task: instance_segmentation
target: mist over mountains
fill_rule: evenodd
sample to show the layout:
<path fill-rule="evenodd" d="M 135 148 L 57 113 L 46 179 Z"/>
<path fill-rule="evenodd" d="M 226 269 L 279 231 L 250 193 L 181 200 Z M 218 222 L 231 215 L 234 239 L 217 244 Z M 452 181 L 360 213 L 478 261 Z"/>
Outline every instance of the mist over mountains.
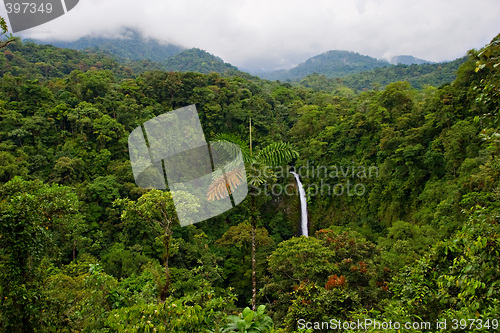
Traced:
<path fill-rule="evenodd" d="M 166 71 L 193 72 L 207 73 L 216 72 L 225 75 L 235 75 L 247 77 L 251 75 L 207 51 L 196 48 L 187 48 L 151 38 L 146 38 L 139 32 L 131 28 L 126 28 L 119 38 L 109 38 L 97 36 L 87 36 L 73 42 L 57 41 L 47 41 L 29 40 L 39 44 L 50 44 L 57 47 L 103 53 L 116 58 L 123 63 L 134 61 L 151 61 L 156 63 L 155 67 Z M 433 62 L 407 55 L 394 56 L 387 60 L 378 59 L 347 50 L 332 50 L 312 57 L 290 69 L 283 69 L 267 72 L 257 72 L 249 69 L 248 72 L 261 78 L 269 80 L 278 80 L 288 82 L 299 82 L 313 74 L 323 75 L 327 79 L 334 79 L 355 76 L 344 81 L 351 82 L 354 89 L 384 80 L 378 77 L 389 76 L 383 71 L 389 71 L 391 77 L 398 79 L 391 68 L 395 66 L 402 66 L 429 65 Z M 442 79 L 433 77 L 428 84 L 444 83 L 441 81 L 453 79 L 453 72 L 458 64 L 447 67 L 449 73 L 445 75 L 439 72 L 438 76 Z M 418 75 L 434 76 L 433 72 L 441 66 L 432 66 L 421 69 L 411 69 L 413 82 Z M 374 73 L 363 77 L 365 84 L 361 85 L 357 81 L 362 73 Z M 399 70 L 401 81 L 406 79 L 404 71 Z M 417 82 L 426 82 L 426 77 Z"/>
<path fill-rule="evenodd" d="M 376 68 L 389 66 L 390 64 L 385 61 L 380 60 L 354 52 L 348 51 L 332 50 L 310 58 L 304 62 L 288 70 L 280 70 L 267 73 L 262 73 L 260 76 L 265 79 L 286 81 L 287 80 L 299 80 L 311 74 L 316 73 L 322 74 L 329 78 L 334 78 L 358 73 Z"/>
<path fill-rule="evenodd" d="M 57 47 L 73 49 L 82 51 L 102 53 L 109 55 L 124 63 L 139 61 L 151 61 L 156 63 L 155 67 L 166 71 L 195 72 L 205 73 L 216 72 L 225 75 L 233 75 L 248 76 L 248 74 L 240 71 L 237 67 L 225 62 L 220 58 L 205 51 L 197 48 L 186 48 L 182 46 L 168 43 L 158 40 L 150 38 L 146 38 L 139 32 L 133 29 L 127 28 L 122 34 L 121 38 L 110 38 L 95 36 L 87 36 L 73 42 L 59 41 L 50 41 L 26 40 L 40 44 L 49 44 Z"/>
<path fill-rule="evenodd" d="M 399 56 L 394 56 L 390 58 L 390 63 L 394 65 L 403 64 L 403 65 L 407 65 L 418 64 L 416 65 L 423 64 L 430 64 L 435 63 L 430 61 L 429 61 L 411 56 L 412 55 L 401 55 Z"/>
<path fill-rule="evenodd" d="M 118 58 L 123 61 L 130 60 L 149 60 L 157 62 L 162 62 L 171 57 L 184 51 L 186 48 L 182 46 L 164 42 L 156 39 L 146 38 L 139 31 L 126 27 L 119 38 L 110 38 L 99 36 L 86 36 L 74 41 L 62 41 L 52 40 L 44 41 L 27 39 L 38 44 L 50 44 L 57 47 L 79 50 L 100 51 L 111 55 Z"/>

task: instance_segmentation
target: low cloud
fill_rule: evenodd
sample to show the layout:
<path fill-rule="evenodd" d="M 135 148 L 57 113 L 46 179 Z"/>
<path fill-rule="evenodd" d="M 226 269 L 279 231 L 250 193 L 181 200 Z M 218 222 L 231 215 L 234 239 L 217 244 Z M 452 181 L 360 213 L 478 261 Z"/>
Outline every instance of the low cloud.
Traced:
<path fill-rule="evenodd" d="M 173 1 L 153 0 L 134 1 L 126 0 L 82 0 L 74 9 L 58 19 L 21 33 L 26 37 L 49 40 L 75 40 L 90 33 L 111 37 L 118 36 L 125 26 L 140 30 L 146 36 L 188 47 L 202 48 L 243 69 L 264 70 L 288 68 L 317 54 L 336 49 L 353 51 L 379 58 L 390 55 L 410 54 L 416 57 L 432 61 L 451 60 L 464 55 L 470 48 L 480 48 L 500 32 L 500 21 L 498 17 L 500 6 L 499 0 L 413 1 L 391 0 L 318 0 L 314 1 L 212 0 Z M 5 7 L 0 15 L 5 16 Z"/>

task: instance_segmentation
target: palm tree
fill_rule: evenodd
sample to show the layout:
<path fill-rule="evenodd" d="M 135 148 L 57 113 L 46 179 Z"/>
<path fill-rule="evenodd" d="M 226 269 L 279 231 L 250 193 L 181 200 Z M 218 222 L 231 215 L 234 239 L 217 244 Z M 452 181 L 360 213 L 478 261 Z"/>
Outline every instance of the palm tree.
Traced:
<path fill-rule="evenodd" d="M 247 179 L 247 183 L 253 188 L 261 185 L 269 181 L 275 181 L 276 177 L 270 168 L 284 165 L 288 163 L 299 156 L 295 147 L 290 143 L 276 142 L 270 144 L 261 149 L 254 155 L 252 149 L 252 142 L 250 133 L 250 147 L 248 148 L 245 142 L 238 137 L 232 134 L 220 134 L 215 137 L 215 141 L 221 141 L 235 144 L 240 147 L 246 171 Z M 226 194 L 243 183 L 243 170 L 235 168 L 231 171 L 215 179 L 212 183 L 207 194 L 208 200 L 220 200 L 228 195 Z M 252 212 L 249 219 L 252 227 L 252 251 L 251 255 L 252 267 L 252 310 L 256 310 L 256 261 L 255 257 L 256 251 L 255 245 L 256 233 L 256 224 L 258 217 L 254 200 L 255 196 L 251 193 L 251 206 Z"/>

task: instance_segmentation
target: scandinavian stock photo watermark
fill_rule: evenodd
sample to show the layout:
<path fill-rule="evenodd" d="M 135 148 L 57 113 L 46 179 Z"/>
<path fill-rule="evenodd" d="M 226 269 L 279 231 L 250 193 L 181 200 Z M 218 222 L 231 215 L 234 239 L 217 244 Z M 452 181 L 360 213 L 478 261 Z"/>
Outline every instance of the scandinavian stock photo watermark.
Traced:
<path fill-rule="evenodd" d="M 316 165 L 308 160 L 305 165 L 281 167 L 273 167 L 253 165 L 245 166 L 241 150 L 238 145 L 224 141 L 207 142 L 202 127 L 195 104 L 161 114 L 136 128 L 130 133 L 128 142 L 130 159 L 135 181 L 139 187 L 167 190 L 171 192 L 180 224 L 184 226 L 206 220 L 230 210 L 244 200 L 248 194 L 252 195 L 293 196 L 301 191 L 301 198 L 319 196 L 364 196 L 367 192 L 367 184 L 372 180 L 379 177 L 379 167 L 351 163 L 347 165 Z M 199 209 L 191 210 L 184 204 L 186 195 L 198 203 Z M 298 185 L 288 179 L 293 174 Z M 269 179 L 275 180 L 269 183 Z"/>
<path fill-rule="evenodd" d="M 170 190 L 181 226 L 185 226 L 199 222 L 221 214 L 231 209 L 240 203 L 246 198 L 248 191 L 244 164 L 240 148 L 236 145 L 228 142 L 207 142 L 202 127 L 195 105 L 190 105 L 166 113 L 149 120 L 136 128 L 130 133 L 128 142 L 130 159 L 135 181 L 139 187 L 166 190 Z M 187 196 L 198 204 L 199 208 L 194 211 L 184 204 Z"/>
<path fill-rule="evenodd" d="M 370 181 L 379 177 L 379 167 L 372 165 L 368 166 L 354 163 L 342 165 L 315 165 L 308 160 L 305 165 L 296 167 L 292 166 L 286 166 L 255 168 L 251 166 L 250 177 L 259 178 L 269 178 L 273 177 L 277 180 L 287 178 L 293 173 L 297 174 L 302 181 L 306 193 L 308 197 L 321 196 L 364 196 L 367 192 L 367 186 Z M 259 186 L 249 185 L 254 189 L 248 194 L 253 195 L 263 195 L 281 196 L 286 195 L 291 196 L 297 193 L 296 184 L 289 182 L 285 184 L 278 182 L 272 184 L 264 183 Z"/>

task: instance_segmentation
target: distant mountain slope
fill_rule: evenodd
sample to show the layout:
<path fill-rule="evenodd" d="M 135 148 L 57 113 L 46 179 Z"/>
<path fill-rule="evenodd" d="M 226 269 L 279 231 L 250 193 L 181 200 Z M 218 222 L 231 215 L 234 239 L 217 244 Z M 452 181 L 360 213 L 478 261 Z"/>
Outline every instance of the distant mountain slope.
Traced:
<path fill-rule="evenodd" d="M 50 44 L 62 48 L 81 50 L 101 51 L 125 60 L 151 60 L 157 62 L 163 62 L 164 60 L 182 52 L 186 48 L 176 45 L 163 43 L 155 39 L 144 38 L 141 33 L 133 29 L 127 28 L 122 35 L 122 38 L 108 38 L 87 36 L 73 42 L 27 40 L 32 41 L 38 44 Z"/>
<path fill-rule="evenodd" d="M 401 81 L 408 81 L 414 87 L 419 89 L 427 85 L 431 85 L 437 87 L 447 83 L 451 83 L 456 77 L 456 72 L 460 65 L 466 61 L 468 57 L 462 57 L 450 62 L 434 64 L 409 65 L 399 65 L 373 69 L 373 70 L 334 79 L 330 79 L 323 75 L 311 75 L 303 79 L 300 84 L 306 87 L 312 88 L 316 90 L 322 90 L 331 91 L 343 86 L 359 91 L 367 89 L 373 89 L 374 86 L 379 85 L 383 87 L 392 82 Z"/>
<path fill-rule="evenodd" d="M 197 72 L 205 74 L 213 72 L 219 73 L 223 76 L 238 76 L 249 79 L 260 79 L 257 77 L 253 76 L 248 73 L 241 71 L 236 67 L 230 64 L 225 62 L 220 58 L 204 50 L 196 48 L 190 48 L 168 59 L 161 63 L 162 69 L 167 71 L 190 72 Z"/>
<path fill-rule="evenodd" d="M 398 56 L 395 56 L 391 58 L 390 63 L 395 65 L 400 64 L 406 65 L 419 64 L 430 64 L 434 63 L 423 59 L 421 59 L 417 58 L 410 55 L 402 55 Z"/>
<path fill-rule="evenodd" d="M 186 49 L 180 46 L 169 44 L 163 44 L 159 41 L 154 39 L 146 39 L 138 32 L 132 29 L 126 29 L 123 38 L 110 39 L 99 37 L 84 37 L 74 42 L 26 40 L 38 44 L 49 44 L 57 47 L 77 50 L 81 50 L 88 54 L 95 53 L 108 55 L 116 59 L 121 63 L 131 68 L 133 72 L 138 73 L 148 70 L 156 69 L 160 70 L 186 72 L 196 72 L 205 73 L 216 72 L 224 76 L 235 75 L 250 78 L 250 74 L 241 71 L 236 67 L 224 62 L 222 59 L 207 52 L 196 48 Z"/>
<path fill-rule="evenodd" d="M 248 76 L 249 74 L 240 71 L 237 67 L 225 62 L 220 58 L 198 48 L 191 48 L 193 49 L 188 49 L 162 62 L 164 69 L 168 71 L 191 72 L 198 72 L 206 74 L 206 73 L 215 72 L 225 75 L 242 75 Z"/>
<path fill-rule="evenodd" d="M 298 81 L 311 74 L 316 73 L 324 75 L 328 78 L 334 78 L 362 72 L 370 70 L 379 67 L 389 66 L 390 64 L 384 61 L 378 60 L 369 56 L 365 56 L 355 52 L 335 50 L 329 51 L 311 58 L 291 69 L 287 70 L 280 70 L 258 75 L 264 79 L 285 81 L 287 80 Z"/>
<path fill-rule="evenodd" d="M 0 50 L 0 78 L 7 73 L 17 76 L 21 75 L 31 79 L 47 80 L 64 76 L 75 70 L 86 71 L 92 69 L 105 69 L 113 71 L 114 75 L 117 79 L 132 78 L 147 71 L 160 70 L 188 72 L 190 71 L 204 73 L 216 72 L 224 76 L 238 76 L 252 80 L 261 80 L 244 72 L 207 52 L 197 49 L 188 49 L 164 62 L 160 63 L 145 59 L 137 61 L 128 60 L 124 63 L 119 61 L 113 56 L 99 52 L 93 52 L 88 49 L 81 51 L 56 47 L 52 45 L 41 45 L 19 39 Z"/>
<path fill-rule="evenodd" d="M 147 70 L 156 69 L 153 67 L 143 67 L 135 69 L 120 63 L 115 59 L 107 55 L 94 53 L 83 52 L 71 49 L 63 49 L 50 45 L 40 45 L 29 42 L 24 42 L 19 39 L 0 50 L 0 78 L 7 73 L 17 76 L 23 76 L 30 79 L 46 80 L 61 77 L 70 73 L 75 70 L 86 71 L 92 69 L 105 69 L 113 71 L 116 78 L 120 79 L 133 77 Z"/>

